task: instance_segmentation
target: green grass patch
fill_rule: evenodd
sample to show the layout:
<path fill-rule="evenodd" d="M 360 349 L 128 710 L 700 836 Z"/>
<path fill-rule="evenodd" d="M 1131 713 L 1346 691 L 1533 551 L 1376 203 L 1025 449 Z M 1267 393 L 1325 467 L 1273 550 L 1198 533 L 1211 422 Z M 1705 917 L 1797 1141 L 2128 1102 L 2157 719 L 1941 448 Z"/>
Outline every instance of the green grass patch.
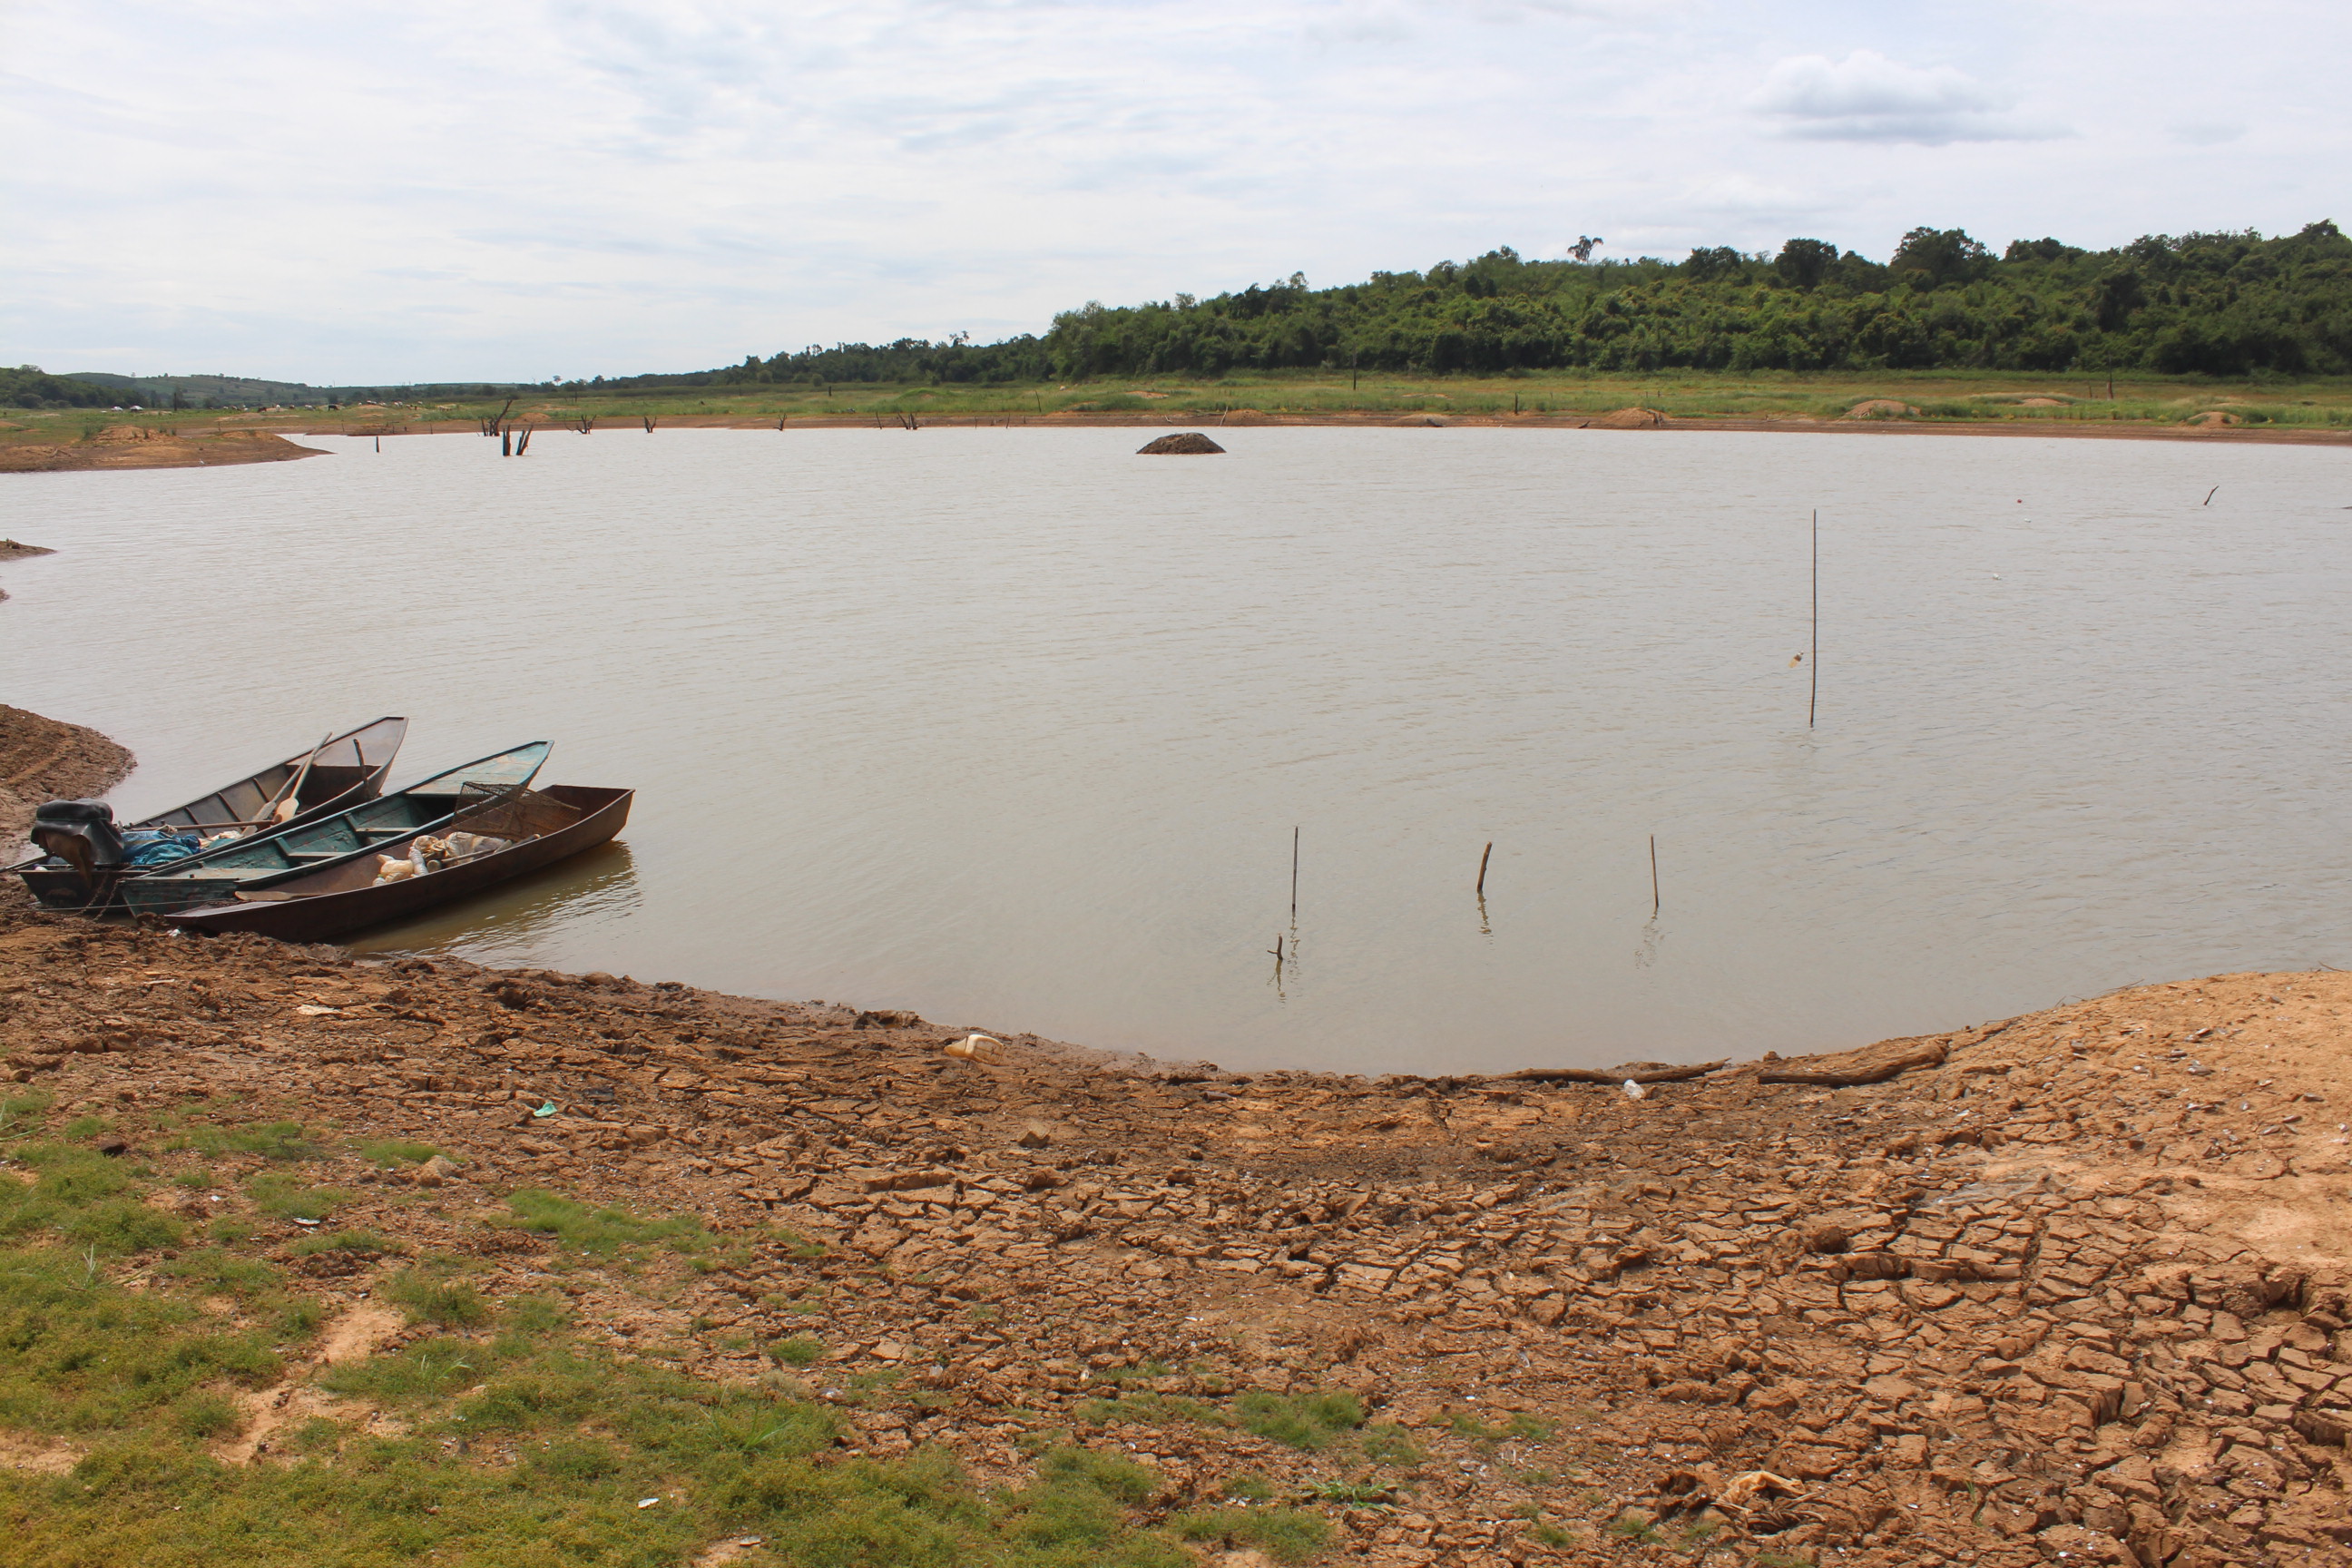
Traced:
<path fill-rule="evenodd" d="M 14 1157 L 37 1172 L 34 1184 L 0 1196 L 0 1236 L 18 1236 L 43 1230 L 57 1230 L 71 1240 L 107 1253 L 126 1254 L 176 1245 L 186 1229 L 176 1218 L 149 1207 L 129 1195 L 138 1184 L 134 1173 L 116 1160 L 77 1145 L 63 1143 L 25 1143 L 13 1150 Z"/>
<path fill-rule="evenodd" d="M 709 1383 L 572 1342 L 554 1302 L 513 1303 L 495 1331 L 454 1332 L 320 1372 L 317 1385 L 396 1409 L 415 1435 L 384 1439 L 322 1417 L 272 1440 L 280 1463 L 226 1467 L 203 1451 L 236 1428 L 235 1387 L 274 1381 L 282 1369 L 251 1335 L 230 1334 L 162 1288 L 131 1293 L 108 1282 L 99 1253 L 45 1247 L 0 1254 L 0 1425 L 98 1437 L 69 1478 L 0 1472 L 15 1568 L 79 1568 L 129 1562 L 178 1568 L 674 1568 L 727 1535 L 764 1536 L 761 1563 L 814 1568 L 1193 1568 L 1197 1559 L 1150 1511 L 1165 1485 L 1158 1472 L 1108 1449 L 1055 1447 L 1039 1455 L 1035 1480 L 1013 1491 L 982 1491 L 946 1451 L 926 1448 L 890 1461 L 840 1458 L 838 1412 L 770 1386 Z M 1292 1562 L 1323 1539 L 1321 1521 L 1271 1507 L 1192 1519 L 1193 1539 L 1228 1538 Z M 429 1259 L 408 1272 L 432 1289 L 457 1281 Z"/>
<path fill-rule="evenodd" d="M 1367 1414 L 1359 1397 L 1347 1390 L 1319 1390 L 1302 1394 L 1278 1394 L 1255 1391 L 1243 1394 L 1234 1403 L 1235 1420 L 1244 1431 L 1309 1451 L 1325 1448 L 1363 1425 Z"/>
<path fill-rule="evenodd" d="M 293 1178 L 272 1173 L 256 1176 L 246 1184 L 246 1192 L 258 1212 L 274 1218 L 321 1221 L 329 1217 L 337 1206 L 351 1200 L 351 1194 L 337 1189 L 311 1186 Z"/>
<path fill-rule="evenodd" d="M 281 1277 L 277 1269 L 263 1261 L 217 1246 L 191 1249 L 158 1267 L 157 1273 L 206 1291 L 245 1298 L 257 1296 L 278 1286 Z"/>
<path fill-rule="evenodd" d="M 331 1252 L 350 1252 L 374 1255 L 404 1250 L 399 1244 L 368 1229 L 345 1229 L 332 1232 L 315 1232 L 299 1238 L 289 1246 L 288 1251 L 294 1257 L 306 1257 Z"/>
<path fill-rule="evenodd" d="M 1280 1508 L 1230 1508 L 1187 1512 L 1169 1521 L 1178 1537 L 1192 1542 L 1216 1542 L 1227 1548 L 1255 1548 L 1283 1563 L 1303 1563 L 1328 1547 L 1333 1532 L 1328 1521 L 1307 1510 Z"/>
<path fill-rule="evenodd" d="M 507 1201 L 513 1216 L 508 1223 L 515 1227 L 553 1237 L 564 1247 L 593 1255 L 610 1257 L 632 1248 L 663 1244 L 681 1252 L 697 1252 L 718 1241 L 700 1219 L 688 1215 L 648 1219 L 618 1207 L 595 1208 L 541 1190 L 527 1189 L 511 1194 Z"/>
<path fill-rule="evenodd" d="M 392 1168 L 401 1164 L 420 1164 L 440 1154 L 441 1151 L 430 1144 L 395 1140 L 383 1140 L 360 1144 L 357 1151 L 362 1158 L 381 1168 Z"/>
<path fill-rule="evenodd" d="M 1508 1420 L 1499 1425 L 1491 1425 L 1472 1413 L 1455 1412 L 1448 1415 L 1448 1425 L 1454 1434 L 1477 1441 L 1490 1444 L 1514 1440 L 1540 1443 L 1550 1441 L 1555 1430 L 1551 1424 L 1524 1413 L 1514 1414 Z"/>
<path fill-rule="evenodd" d="M 257 1332 L 229 1331 L 194 1307 L 157 1291 L 128 1291 L 107 1279 L 95 1251 L 50 1247 L 0 1251 L 0 1426 L 68 1434 L 117 1430 L 187 1397 L 205 1384 L 220 1380 L 254 1385 L 275 1377 L 281 1363 Z"/>
<path fill-rule="evenodd" d="M 46 1090 L 33 1090 L 28 1092 L 0 1097 L 0 1135 L 17 1131 L 20 1123 L 26 1126 L 40 1120 L 53 1103 L 54 1096 Z"/>
<path fill-rule="evenodd" d="M 794 1366 L 808 1366 L 820 1359 L 825 1352 L 825 1345 L 813 1335 L 800 1334 L 769 1344 L 766 1353 L 779 1363 Z"/>
<path fill-rule="evenodd" d="M 232 1154 L 252 1154 L 274 1161 L 291 1161 L 314 1157 L 323 1152 L 298 1121 L 279 1121 L 231 1127 L 211 1124 L 194 1126 L 165 1146 L 173 1149 L 190 1149 L 212 1157 Z"/>
<path fill-rule="evenodd" d="M 331 1392 L 364 1397 L 389 1404 L 402 1404 L 455 1394 L 475 1386 L 501 1360 L 496 1348 L 460 1339 L 442 1337 L 414 1343 L 389 1356 L 381 1355 L 328 1368 L 316 1381 Z"/>
<path fill-rule="evenodd" d="M 414 1321 L 432 1323 L 444 1328 L 476 1327 L 491 1321 L 492 1308 L 471 1281 L 457 1277 L 453 1267 L 445 1260 L 429 1260 L 401 1271 L 383 1284 L 383 1297 L 403 1308 Z"/>
<path fill-rule="evenodd" d="M 1373 1424 L 1364 1428 L 1360 1442 L 1360 1450 L 1368 1460 L 1380 1465 L 1407 1467 L 1422 1463 L 1428 1456 L 1414 1441 L 1404 1427 L 1393 1422 Z"/>

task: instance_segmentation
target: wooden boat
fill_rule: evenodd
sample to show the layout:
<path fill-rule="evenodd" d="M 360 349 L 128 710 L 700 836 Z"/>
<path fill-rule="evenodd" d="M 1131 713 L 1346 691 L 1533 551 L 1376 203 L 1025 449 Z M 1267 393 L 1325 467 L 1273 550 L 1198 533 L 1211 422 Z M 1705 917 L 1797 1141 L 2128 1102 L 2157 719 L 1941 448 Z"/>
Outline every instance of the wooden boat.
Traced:
<path fill-rule="evenodd" d="M 121 902 L 131 914 L 163 915 L 229 899 L 241 888 L 257 888 L 375 852 L 380 845 L 445 828 L 458 812 L 530 784 L 552 745 L 542 740 L 499 752 L 305 826 L 257 839 L 234 841 L 121 879 Z"/>
<path fill-rule="evenodd" d="M 409 727 L 405 717 L 386 717 L 336 736 L 183 805 L 117 828 L 118 834 L 169 829 L 206 838 L 235 833 L 246 841 L 299 826 L 377 798 Z M 45 907 L 98 913 L 118 907 L 117 879 L 140 874 L 145 867 L 93 867 L 94 879 L 60 857 L 46 854 L 7 868 L 21 877 L 37 900 Z M 296 809 L 282 822 L 277 818 L 289 800 Z"/>
<path fill-rule="evenodd" d="M 442 832 L 469 832 L 508 841 L 509 847 L 398 880 L 378 881 L 383 858 L 406 859 L 421 832 L 378 846 L 373 854 L 236 891 L 232 901 L 167 914 L 168 923 L 192 932 L 247 931 L 299 942 L 329 941 L 363 928 L 413 917 L 562 860 L 612 839 L 625 823 L 635 793 L 625 789 L 556 784 L 544 790 L 521 790 L 459 814 Z"/>

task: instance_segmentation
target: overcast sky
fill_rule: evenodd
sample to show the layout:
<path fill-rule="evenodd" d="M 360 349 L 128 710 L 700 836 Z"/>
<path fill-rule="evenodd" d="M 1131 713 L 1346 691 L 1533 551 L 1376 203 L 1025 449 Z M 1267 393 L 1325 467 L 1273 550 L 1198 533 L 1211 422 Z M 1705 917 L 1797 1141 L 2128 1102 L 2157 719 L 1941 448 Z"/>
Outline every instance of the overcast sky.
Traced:
<path fill-rule="evenodd" d="M 1613 257 L 1817 237 L 1883 259 L 1910 226 L 1961 226 L 1991 244 L 2047 234 L 2090 247 L 2195 228 L 2291 231 L 2320 217 L 2344 220 L 2352 6 L 2334 0 L 1992 0 L 1921 6 L 1865 0 L 865 0 L 851 4 L 201 0 L 0 0 L 0 362 L 131 373 L 223 371 L 322 383 L 583 375 L 700 368 L 811 342 L 1043 331 L 1057 309 L 1234 289 L 1303 270 L 1318 286 L 1510 247 L 1541 258 L 1590 234 Z"/>

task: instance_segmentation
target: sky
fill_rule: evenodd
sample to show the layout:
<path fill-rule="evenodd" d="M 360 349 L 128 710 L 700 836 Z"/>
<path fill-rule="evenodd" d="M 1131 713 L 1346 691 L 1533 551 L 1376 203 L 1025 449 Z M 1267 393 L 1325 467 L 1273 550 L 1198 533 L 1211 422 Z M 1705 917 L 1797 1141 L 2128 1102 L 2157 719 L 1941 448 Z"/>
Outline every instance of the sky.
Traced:
<path fill-rule="evenodd" d="M 1883 260 L 1910 226 L 1962 227 L 1992 245 L 2046 235 L 2094 247 L 2189 230 L 2291 231 L 2347 211 L 2352 8 L 2336 0 L 1990 0 L 1910 7 L 1871 0 L 901 0 L 795 4 L 242 0 L 0 0 L 0 363 L 146 374 L 219 372 L 326 384 L 567 377 L 698 369 L 814 343 L 1044 331 L 1058 310 L 1229 290 L 1303 272 L 1318 287 L 1508 247 L 1547 259 L 1589 234 L 1602 258 L 1819 237 Z"/>

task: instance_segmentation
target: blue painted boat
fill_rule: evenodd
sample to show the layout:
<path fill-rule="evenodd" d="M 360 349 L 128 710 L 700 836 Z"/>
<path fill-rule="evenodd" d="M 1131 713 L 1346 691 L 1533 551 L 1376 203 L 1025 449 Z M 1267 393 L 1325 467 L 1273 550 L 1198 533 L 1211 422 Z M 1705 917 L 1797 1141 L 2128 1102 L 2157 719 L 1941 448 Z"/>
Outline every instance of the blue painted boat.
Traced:
<path fill-rule="evenodd" d="M 257 841 L 234 841 L 122 880 L 121 900 L 131 913 L 159 916 L 232 900 L 242 891 L 254 890 L 376 852 L 382 845 L 445 828 L 461 809 L 473 809 L 499 795 L 528 786 L 546 759 L 552 742 L 539 741 L 492 754 L 343 812 Z"/>

